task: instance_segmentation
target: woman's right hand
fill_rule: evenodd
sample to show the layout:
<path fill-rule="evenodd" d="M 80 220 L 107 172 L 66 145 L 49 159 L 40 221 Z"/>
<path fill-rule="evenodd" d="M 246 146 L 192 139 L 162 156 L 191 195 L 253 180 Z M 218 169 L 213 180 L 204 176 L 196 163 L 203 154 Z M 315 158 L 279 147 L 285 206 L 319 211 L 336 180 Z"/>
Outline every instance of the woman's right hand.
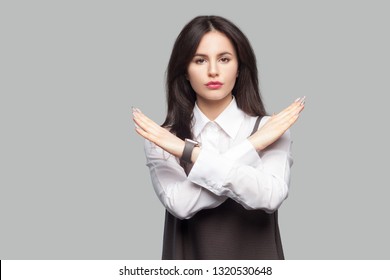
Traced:
<path fill-rule="evenodd" d="M 268 121 L 255 133 L 248 138 L 257 151 L 261 151 L 273 143 L 277 140 L 298 120 L 300 113 L 304 108 L 305 101 L 305 97 L 297 99 L 289 106 L 279 113 L 272 115 Z"/>

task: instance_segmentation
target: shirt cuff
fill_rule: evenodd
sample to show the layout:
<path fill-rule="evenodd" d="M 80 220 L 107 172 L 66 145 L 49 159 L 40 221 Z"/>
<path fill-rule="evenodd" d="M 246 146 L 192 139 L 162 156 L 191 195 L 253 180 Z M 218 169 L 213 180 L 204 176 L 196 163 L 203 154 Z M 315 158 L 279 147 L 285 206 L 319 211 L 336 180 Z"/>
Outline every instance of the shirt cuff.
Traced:
<path fill-rule="evenodd" d="M 199 185 L 209 190 L 217 195 L 222 195 L 224 190 L 223 185 L 229 173 L 235 164 L 230 160 L 228 160 L 223 156 L 213 150 L 209 150 L 202 148 L 197 158 L 197 159 L 188 175 L 188 179 L 194 183 Z"/>
<path fill-rule="evenodd" d="M 227 159 L 236 163 L 236 165 L 248 165 L 254 167 L 258 167 L 262 162 L 260 157 L 258 153 L 254 147 L 248 139 L 245 139 L 244 141 L 237 145 L 231 148 L 226 152 L 222 156 Z"/>

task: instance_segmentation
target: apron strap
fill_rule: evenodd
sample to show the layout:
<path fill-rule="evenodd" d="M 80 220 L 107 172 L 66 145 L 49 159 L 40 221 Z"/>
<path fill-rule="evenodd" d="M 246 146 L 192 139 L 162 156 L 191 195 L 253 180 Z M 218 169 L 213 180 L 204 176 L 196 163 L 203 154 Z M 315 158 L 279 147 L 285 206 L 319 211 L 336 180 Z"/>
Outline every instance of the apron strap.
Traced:
<path fill-rule="evenodd" d="M 255 125 L 251 134 L 249 135 L 253 135 L 258 129 L 258 127 L 262 118 L 262 116 L 259 116 L 256 121 Z"/>

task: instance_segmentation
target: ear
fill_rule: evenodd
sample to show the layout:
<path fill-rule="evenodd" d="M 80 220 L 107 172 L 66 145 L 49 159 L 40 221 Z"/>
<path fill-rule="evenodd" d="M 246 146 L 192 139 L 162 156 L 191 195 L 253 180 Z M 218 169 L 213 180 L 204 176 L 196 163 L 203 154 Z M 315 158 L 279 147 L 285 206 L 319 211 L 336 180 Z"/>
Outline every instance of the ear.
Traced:
<path fill-rule="evenodd" d="M 239 75 L 239 71 L 237 71 L 236 77 L 237 79 Z"/>

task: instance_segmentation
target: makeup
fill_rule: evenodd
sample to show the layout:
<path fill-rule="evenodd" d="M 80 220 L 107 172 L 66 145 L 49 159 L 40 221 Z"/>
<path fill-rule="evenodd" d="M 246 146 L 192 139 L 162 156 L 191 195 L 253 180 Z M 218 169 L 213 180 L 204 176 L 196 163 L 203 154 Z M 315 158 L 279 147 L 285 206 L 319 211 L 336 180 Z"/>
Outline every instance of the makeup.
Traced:
<path fill-rule="evenodd" d="M 223 85 L 224 84 L 218 81 L 211 81 L 207 83 L 206 86 L 207 88 L 212 89 L 220 89 Z"/>

